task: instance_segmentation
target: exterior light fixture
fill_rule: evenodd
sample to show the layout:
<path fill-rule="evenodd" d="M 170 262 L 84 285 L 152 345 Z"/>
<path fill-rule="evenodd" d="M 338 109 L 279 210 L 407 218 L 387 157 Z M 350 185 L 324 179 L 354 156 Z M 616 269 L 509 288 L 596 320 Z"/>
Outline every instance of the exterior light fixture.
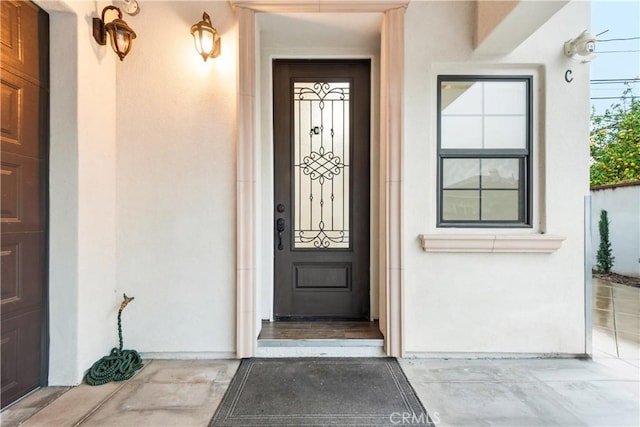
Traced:
<path fill-rule="evenodd" d="M 122 14 L 119 8 L 112 6 L 107 6 L 103 9 L 101 18 L 93 18 L 93 36 L 99 45 L 106 45 L 107 32 L 108 33 L 112 47 L 120 59 L 122 61 L 132 48 L 132 42 L 136 37 L 136 33 L 122 18 Z M 117 18 L 108 23 L 105 23 L 105 15 L 108 10 L 115 10 L 119 14 Z"/>
<path fill-rule="evenodd" d="M 137 0 L 123 0 L 122 3 L 122 10 L 126 13 L 132 16 L 136 15 L 140 12 L 140 8 L 138 3 Z"/>
<path fill-rule="evenodd" d="M 564 43 L 564 52 L 567 57 L 573 58 L 577 55 L 581 57 L 583 63 L 591 61 L 597 57 L 592 53 L 595 51 L 596 43 L 596 37 L 586 30 L 577 37 L 569 40 Z"/>
<path fill-rule="evenodd" d="M 217 31 L 212 25 L 209 15 L 204 11 L 202 21 L 199 22 L 191 27 L 191 33 L 194 37 L 194 41 L 197 52 L 202 56 L 205 62 L 206 62 L 208 58 L 214 58 L 220 55 L 221 47 L 221 41 Z"/>

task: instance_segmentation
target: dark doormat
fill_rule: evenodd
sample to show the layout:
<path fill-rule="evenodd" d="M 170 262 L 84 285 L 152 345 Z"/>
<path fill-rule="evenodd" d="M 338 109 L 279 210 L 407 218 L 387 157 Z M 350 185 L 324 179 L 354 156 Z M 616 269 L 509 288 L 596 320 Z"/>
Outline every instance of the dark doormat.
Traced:
<path fill-rule="evenodd" d="M 434 426 L 395 358 L 287 358 L 283 359 L 243 359 L 209 426 L 396 426 L 403 425 Z"/>

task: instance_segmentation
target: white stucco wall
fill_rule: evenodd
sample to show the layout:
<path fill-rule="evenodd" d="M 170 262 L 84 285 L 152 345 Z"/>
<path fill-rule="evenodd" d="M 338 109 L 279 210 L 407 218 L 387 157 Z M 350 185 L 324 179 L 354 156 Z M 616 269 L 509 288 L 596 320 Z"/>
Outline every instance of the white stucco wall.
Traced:
<path fill-rule="evenodd" d="M 236 20 L 228 2 L 142 2 L 140 15 L 123 17 L 139 34 L 128 57 L 121 63 L 108 46 L 99 48 L 91 37 L 91 19 L 108 3 L 40 1 L 52 16 L 51 236 L 50 299 L 51 318 L 50 385 L 77 384 L 90 364 L 116 344 L 115 319 L 123 291 L 136 298 L 123 315 L 125 346 L 155 357 L 232 357 L 235 351 L 236 263 L 236 143 L 237 37 Z M 587 2 L 571 2 L 508 57 L 481 57 L 472 52 L 473 2 L 412 2 L 406 12 L 404 167 L 404 343 L 407 354 L 442 353 L 584 353 L 583 230 L 583 196 L 588 193 L 588 96 L 589 66 L 564 58 L 561 44 L 583 30 L 589 21 Z M 567 237 L 555 254 L 518 254 L 424 253 L 418 242 L 419 233 L 483 233 L 487 230 L 436 229 L 436 80 L 438 73 L 482 73 L 531 74 L 535 75 L 534 228 L 517 230 L 490 230 L 494 233 L 549 233 Z M 205 63 L 195 51 L 189 27 L 200 19 L 206 10 L 222 36 L 222 55 Z M 262 68 L 273 56 L 372 56 L 377 61 L 376 55 L 367 49 L 334 51 L 333 45 L 291 49 L 271 45 L 261 53 Z M 273 212 L 267 192 L 270 184 L 268 127 L 262 128 L 262 212 Z M 269 275 L 272 218 L 266 214 L 262 225 L 262 275 Z M 573 83 L 564 82 L 565 70 L 573 69 Z M 263 313 L 269 310 L 271 302 L 262 297 Z M 270 87 L 268 76 L 263 75 L 262 86 Z"/>
<path fill-rule="evenodd" d="M 49 385 L 70 385 L 79 383 L 85 371 L 117 342 L 115 331 L 115 316 L 117 301 L 115 277 L 116 266 L 115 259 L 116 244 L 115 237 L 115 161 L 116 155 L 115 132 L 116 121 L 115 56 L 107 53 L 106 49 L 95 44 L 91 36 L 91 22 L 86 16 L 96 16 L 98 4 L 91 2 L 42 1 L 38 4 L 50 13 L 51 50 L 50 217 L 50 249 L 49 302 L 50 344 Z"/>
<path fill-rule="evenodd" d="M 428 353 L 585 353 L 583 259 L 583 197 L 588 191 L 588 128 L 589 106 L 589 66 L 571 61 L 562 55 L 562 43 L 583 30 L 589 23 L 589 5 L 585 2 L 573 2 L 554 16 L 510 55 L 503 57 L 481 57 L 471 51 L 474 13 L 472 2 L 411 2 L 406 14 L 406 45 L 404 185 L 404 301 L 405 349 L 408 355 Z M 534 142 L 533 146 L 534 224 L 533 229 L 436 229 L 436 80 L 438 74 L 484 74 L 488 72 L 500 74 L 534 74 Z M 443 253 L 425 253 L 421 248 L 417 236 L 422 233 L 437 234 L 475 233 L 514 234 L 548 233 L 567 237 L 559 251 L 553 254 Z M 574 81 L 569 84 L 563 79 L 566 69 L 573 69 Z"/>
<path fill-rule="evenodd" d="M 614 258 L 613 272 L 620 274 L 640 277 L 640 182 L 638 185 L 598 189 L 591 191 L 591 233 L 593 241 L 592 250 L 592 264 L 597 270 L 597 254 L 600 242 L 599 225 L 600 211 L 604 209 L 608 212 L 610 240 Z"/>
<path fill-rule="evenodd" d="M 227 1 L 211 2 L 142 2 L 140 15 L 126 19 L 138 34 L 132 51 L 125 61 L 117 64 L 117 289 L 137 298 L 127 310 L 125 339 L 127 344 L 151 356 L 174 357 L 232 357 L 235 351 L 235 251 L 236 89 L 237 39 L 235 17 Z M 195 49 L 189 27 L 202 19 L 203 10 L 208 12 L 222 39 L 222 56 L 204 62 Z"/>
<path fill-rule="evenodd" d="M 38 2 L 50 14 L 51 32 L 50 288 L 49 293 L 50 320 L 49 385 L 77 385 L 90 365 L 117 344 L 115 319 L 123 291 L 136 298 L 123 315 L 125 347 L 175 357 L 195 352 L 201 357 L 228 357 L 234 355 L 235 318 L 235 135 L 236 47 L 235 20 L 227 2 L 207 3 L 149 3 L 137 17 L 124 17 L 139 35 L 126 61 L 120 62 L 109 46 L 98 46 L 91 36 L 91 17 L 98 16 L 108 3 L 45 1 Z M 222 56 L 205 64 L 195 51 L 189 29 L 207 9 L 225 39 Z"/>

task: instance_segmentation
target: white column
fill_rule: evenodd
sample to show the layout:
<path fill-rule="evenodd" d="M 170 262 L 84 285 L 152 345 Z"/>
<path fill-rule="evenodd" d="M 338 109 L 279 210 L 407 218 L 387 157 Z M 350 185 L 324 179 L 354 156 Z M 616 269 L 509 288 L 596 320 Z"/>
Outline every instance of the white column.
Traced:
<path fill-rule="evenodd" d="M 381 60 L 382 73 L 381 78 L 381 174 L 383 194 L 381 198 L 381 233 L 380 237 L 382 266 L 381 313 L 380 323 L 385 337 L 385 349 L 388 356 L 402 357 L 404 352 L 402 303 L 403 299 L 402 214 L 403 187 L 402 182 L 403 124 L 404 34 L 404 6 L 385 11 L 382 31 Z"/>
<path fill-rule="evenodd" d="M 236 354 L 238 358 L 255 356 L 257 339 L 255 331 L 256 317 L 256 261 L 257 247 L 255 218 L 257 218 L 256 210 L 255 129 L 256 106 L 255 57 L 255 11 L 238 6 L 237 11 L 239 30 L 239 59 L 238 70 L 239 74 L 237 156 L 237 295 Z"/>

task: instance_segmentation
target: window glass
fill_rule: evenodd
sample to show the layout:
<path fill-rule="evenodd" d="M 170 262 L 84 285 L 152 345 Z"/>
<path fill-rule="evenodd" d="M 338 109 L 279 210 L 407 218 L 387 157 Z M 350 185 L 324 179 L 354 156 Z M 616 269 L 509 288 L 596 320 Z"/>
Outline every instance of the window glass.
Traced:
<path fill-rule="evenodd" d="M 518 189 L 520 185 L 520 174 L 519 159 L 481 159 L 482 171 L 482 188 Z"/>
<path fill-rule="evenodd" d="M 504 148 L 525 149 L 527 140 L 526 118 L 523 116 L 489 116 L 484 118 L 484 146 L 481 148 Z"/>
<path fill-rule="evenodd" d="M 482 121 L 482 117 L 464 116 L 446 116 L 442 118 L 442 146 L 445 148 L 482 148 L 483 140 Z"/>
<path fill-rule="evenodd" d="M 484 82 L 484 113 L 490 115 L 520 115 L 524 116 L 526 113 L 526 82 L 512 82 Z"/>
<path fill-rule="evenodd" d="M 443 186 L 445 189 L 454 188 L 479 188 L 480 164 L 480 159 L 445 159 L 443 162 Z"/>
<path fill-rule="evenodd" d="M 480 193 L 478 190 L 474 191 L 470 190 L 443 190 L 443 219 L 455 221 L 478 221 L 480 218 L 479 214 L 480 212 Z"/>
<path fill-rule="evenodd" d="M 441 86 L 442 92 L 442 107 L 443 115 L 482 115 L 483 103 L 482 84 L 477 82 L 453 81 L 448 82 L 442 82 Z"/>
<path fill-rule="evenodd" d="M 438 154 L 439 182 L 439 226 L 482 226 L 484 222 L 492 226 L 530 226 L 530 210 L 528 193 L 531 125 L 530 120 L 531 114 L 530 109 L 531 77 L 474 77 L 453 76 L 439 78 Z"/>
<path fill-rule="evenodd" d="M 485 82 L 443 81 L 440 86 L 441 94 L 440 120 L 441 126 L 441 147 L 454 149 L 459 148 L 514 148 L 525 149 L 527 143 L 526 82 Z"/>
<path fill-rule="evenodd" d="M 482 193 L 481 219 L 491 221 L 516 221 L 518 218 L 518 190 L 484 190 Z"/>

